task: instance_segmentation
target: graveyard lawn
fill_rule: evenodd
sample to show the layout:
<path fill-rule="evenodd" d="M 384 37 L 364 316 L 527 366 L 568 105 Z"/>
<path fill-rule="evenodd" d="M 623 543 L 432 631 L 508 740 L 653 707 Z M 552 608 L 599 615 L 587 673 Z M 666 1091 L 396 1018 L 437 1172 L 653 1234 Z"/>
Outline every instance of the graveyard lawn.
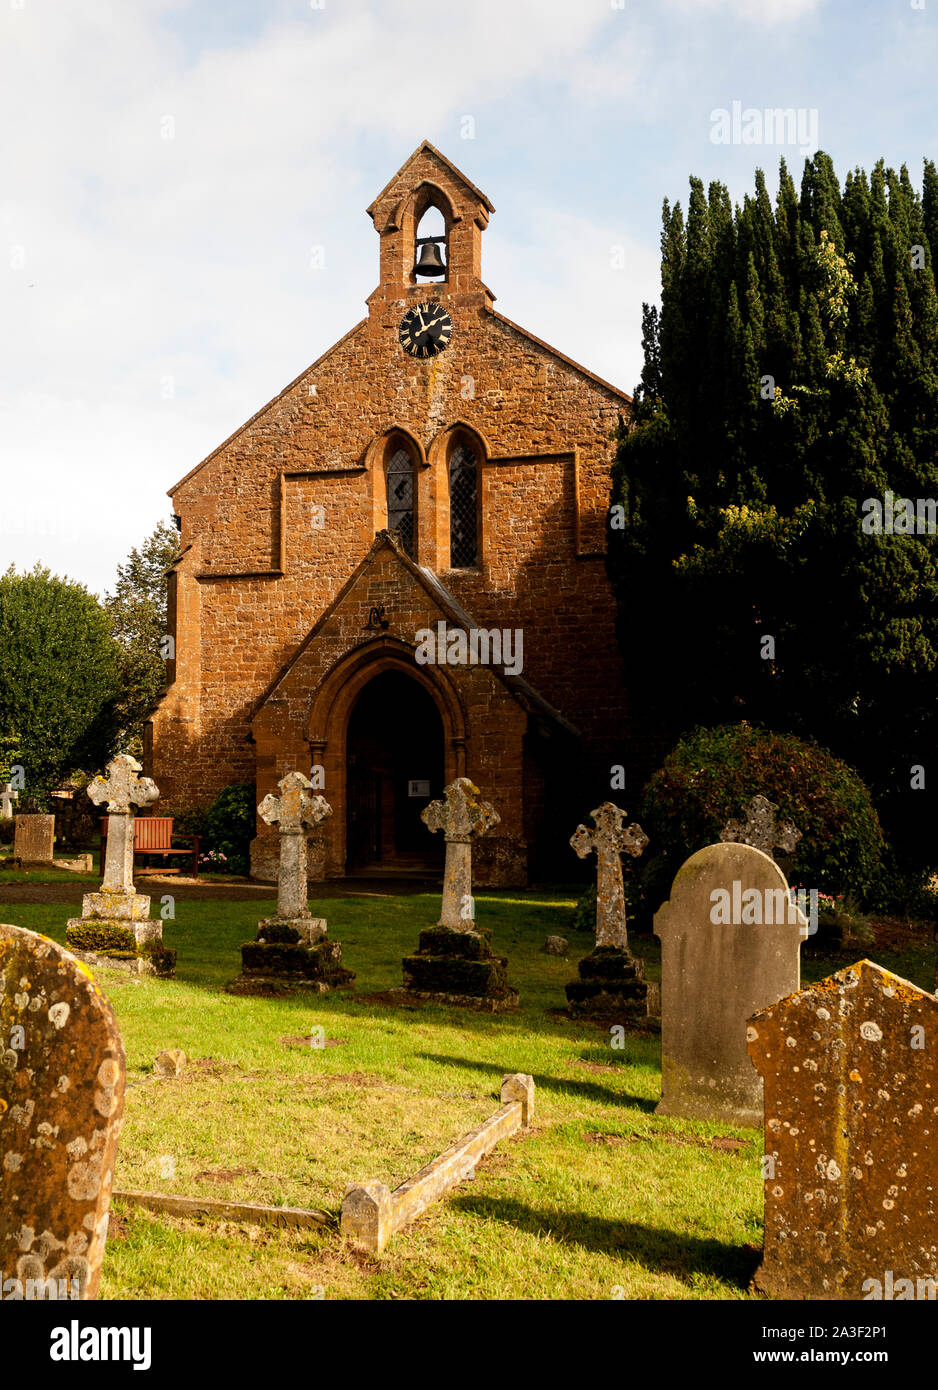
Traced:
<path fill-rule="evenodd" d="M 439 917 L 440 895 L 372 892 L 310 901 L 357 974 L 354 991 L 293 998 L 240 997 L 223 992 L 240 971 L 240 946 L 255 934 L 262 903 L 214 898 L 206 884 L 206 898 L 178 900 L 163 940 L 179 952 L 177 980 L 135 979 L 102 969 L 95 975 L 113 1003 L 127 1051 L 127 1093 L 115 1188 L 310 1208 L 326 1213 L 327 1226 L 298 1231 L 152 1213 L 116 1200 L 99 1289 L 102 1298 L 745 1299 L 761 1252 L 760 1133 L 653 1115 L 660 1094 L 659 1043 L 654 1034 L 628 1033 L 617 1050 L 607 1028 L 559 1016 L 572 963 L 591 943 L 570 928 L 576 892 L 477 892 L 477 921 L 493 930 L 496 948 L 507 955 L 522 1004 L 516 1014 L 491 1016 L 438 1006 L 388 1007 L 381 994 L 401 981 L 401 959 L 413 950 L 419 929 Z M 393 1238 L 381 1257 L 358 1252 L 339 1238 L 337 1217 L 346 1185 L 374 1178 L 394 1187 L 496 1110 L 503 1073 L 532 1072 L 536 1086 L 534 1129 L 500 1144 L 467 1181 Z M 869 956 L 928 990 L 933 985 L 935 954 L 930 925 L 890 935 Z M 78 881 L 73 904 L 1 902 L 0 919 L 64 941 L 65 922 L 85 887 Z M 190 1059 L 181 1077 L 156 1078 L 154 1056 L 167 1048 L 182 1048 Z M 854 958 L 805 957 L 803 980 L 820 979 Z M 631 937 L 651 979 L 658 979 L 657 940 Z M 568 958 L 543 953 L 549 933 L 569 937 Z M 306 1040 L 322 1026 L 328 1045 L 314 1049 Z"/>

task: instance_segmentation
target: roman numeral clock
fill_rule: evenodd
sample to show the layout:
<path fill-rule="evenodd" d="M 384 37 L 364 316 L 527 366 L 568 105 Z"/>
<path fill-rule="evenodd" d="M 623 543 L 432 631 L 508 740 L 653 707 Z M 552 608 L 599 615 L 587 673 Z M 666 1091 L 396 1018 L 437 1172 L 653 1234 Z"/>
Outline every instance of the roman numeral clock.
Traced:
<path fill-rule="evenodd" d="M 453 326 L 449 313 L 436 301 L 427 301 L 414 306 L 404 315 L 399 328 L 399 340 L 405 352 L 416 358 L 431 358 L 442 352 L 448 345 L 452 334 Z"/>

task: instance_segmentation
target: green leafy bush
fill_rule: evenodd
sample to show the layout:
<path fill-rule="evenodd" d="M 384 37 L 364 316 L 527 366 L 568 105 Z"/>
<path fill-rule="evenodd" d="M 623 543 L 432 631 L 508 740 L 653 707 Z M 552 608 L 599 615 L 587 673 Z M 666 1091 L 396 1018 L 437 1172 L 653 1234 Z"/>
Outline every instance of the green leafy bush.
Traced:
<path fill-rule="evenodd" d="M 639 821 L 651 839 L 654 856 L 641 871 L 647 906 L 654 910 L 668 893 L 674 874 L 691 853 L 718 840 L 728 820 L 744 818 L 751 798 L 760 793 L 777 805 L 777 821 L 792 821 L 803 834 L 792 857 L 792 881 L 837 896 L 849 892 L 863 905 L 882 889 L 884 838 L 868 789 L 853 770 L 814 743 L 742 724 L 696 729 L 679 742 L 645 788 Z"/>
<path fill-rule="evenodd" d="M 201 847 L 207 851 L 213 850 L 225 856 L 229 874 L 247 874 L 249 870 L 249 846 L 256 832 L 256 789 L 253 783 L 232 784 L 222 789 L 204 816 L 204 830 L 205 844 Z"/>

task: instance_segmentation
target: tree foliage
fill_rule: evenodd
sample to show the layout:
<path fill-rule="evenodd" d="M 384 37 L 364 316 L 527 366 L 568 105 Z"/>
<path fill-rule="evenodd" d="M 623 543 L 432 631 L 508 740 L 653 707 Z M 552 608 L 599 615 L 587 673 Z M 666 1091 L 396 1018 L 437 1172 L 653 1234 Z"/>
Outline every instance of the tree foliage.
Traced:
<path fill-rule="evenodd" d="M 19 575 L 12 566 L 0 578 L 0 745 L 7 761 L 18 761 L 24 768 L 26 794 L 41 801 L 74 770 L 98 769 L 113 752 L 117 738 L 118 652 L 107 617 L 96 599 L 83 585 L 57 577 L 38 565 L 31 571 Z"/>
<path fill-rule="evenodd" d="M 166 571 L 179 555 L 178 533 L 171 524 L 161 522 L 139 548 L 132 549 L 126 562 L 118 567 L 116 584 L 104 601 L 120 651 L 121 696 L 118 710 L 122 747 L 139 756 L 142 749 L 143 720 L 166 688 L 166 665 L 164 641 L 167 635 L 167 598 Z"/>
<path fill-rule="evenodd" d="M 610 517 L 609 572 L 619 600 L 619 630 L 637 706 L 660 720 L 670 741 L 694 725 L 740 720 L 816 739 L 861 772 L 898 847 L 920 862 L 933 856 L 931 777 L 938 788 L 938 594 L 938 537 L 865 533 L 862 502 L 875 497 L 938 498 L 938 313 L 933 256 L 938 250 L 938 171 L 926 160 L 921 192 L 913 187 L 907 169 L 854 170 L 840 187 L 830 158 L 821 151 L 806 164 L 799 194 L 783 160 L 774 207 L 758 170 L 754 192 L 733 208 L 725 187 L 691 178 L 688 208 L 663 206 L 661 310 L 644 306 L 644 366 L 630 430 L 620 438 Z M 925 766 L 925 790 L 911 789 L 914 765 Z"/>

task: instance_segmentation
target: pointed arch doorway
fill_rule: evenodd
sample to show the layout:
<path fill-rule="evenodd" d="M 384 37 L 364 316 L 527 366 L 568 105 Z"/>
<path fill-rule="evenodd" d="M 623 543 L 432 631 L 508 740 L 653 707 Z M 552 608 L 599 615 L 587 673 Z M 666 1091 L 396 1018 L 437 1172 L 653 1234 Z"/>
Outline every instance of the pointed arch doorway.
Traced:
<path fill-rule="evenodd" d="M 444 783 L 444 726 L 434 700 L 420 682 L 399 670 L 386 670 L 373 677 L 360 692 L 350 712 L 346 735 L 347 849 L 346 872 L 350 875 L 438 874 L 442 871 L 443 849 L 440 836 L 431 835 L 419 817 L 429 801 L 442 795 Z"/>

